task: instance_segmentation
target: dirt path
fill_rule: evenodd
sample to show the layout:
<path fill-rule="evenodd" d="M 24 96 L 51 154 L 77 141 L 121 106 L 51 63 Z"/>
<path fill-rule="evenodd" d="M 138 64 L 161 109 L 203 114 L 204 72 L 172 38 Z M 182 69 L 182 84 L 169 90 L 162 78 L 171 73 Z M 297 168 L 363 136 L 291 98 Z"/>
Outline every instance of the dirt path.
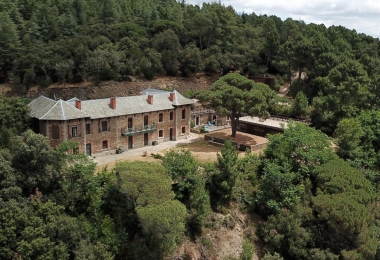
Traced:
<path fill-rule="evenodd" d="M 212 161 L 216 159 L 217 152 L 220 152 L 220 147 L 217 147 L 210 145 L 203 141 L 203 135 L 199 135 L 191 132 L 188 139 L 181 140 L 177 141 L 172 141 L 161 143 L 155 146 L 151 146 L 139 148 L 134 149 L 126 151 L 120 154 L 98 154 L 94 156 L 93 160 L 97 165 L 97 169 L 103 169 L 105 166 L 109 169 L 113 168 L 117 162 L 128 161 L 132 161 L 137 160 L 151 162 L 158 161 L 151 156 L 153 154 L 160 154 L 164 155 L 166 151 L 175 148 L 182 148 L 189 149 L 192 153 L 195 158 L 200 161 Z M 143 155 L 146 153 L 146 156 Z"/>

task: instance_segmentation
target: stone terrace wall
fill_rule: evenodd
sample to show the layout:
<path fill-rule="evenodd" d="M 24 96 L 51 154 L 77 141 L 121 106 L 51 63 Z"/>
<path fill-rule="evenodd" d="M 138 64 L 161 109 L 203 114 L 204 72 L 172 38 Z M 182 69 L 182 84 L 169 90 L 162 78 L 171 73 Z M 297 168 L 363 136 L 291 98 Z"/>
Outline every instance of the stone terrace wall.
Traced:
<path fill-rule="evenodd" d="M 47 88 L 33 87 L 25 94 L 26 97 L 35 98 L 41 95 L 44 95 L 51 98 L 60 98 L 65 100 L 76 97 L 82 100 L 104 98 L 108 98 L 112 96 L 125 96 L 138 95 L 139 92 L 147 88 L 152 88 L 168 90 L 176 90 L 183 94 L 190 90 L 196 91 L 209 88 L 217 79 L 217 76 L 213 76 L 199 75 L 201 76 L 188 78 L 178 77 L 159 77 L 151 81 L 139 79 L 134 79 L 130 82 L 116 82 L 112 81 L 106 82 L 102 82 L 98 87 L 91 83 L 73 84 L 72 85 L 68 84 L 55 84 Z"/>

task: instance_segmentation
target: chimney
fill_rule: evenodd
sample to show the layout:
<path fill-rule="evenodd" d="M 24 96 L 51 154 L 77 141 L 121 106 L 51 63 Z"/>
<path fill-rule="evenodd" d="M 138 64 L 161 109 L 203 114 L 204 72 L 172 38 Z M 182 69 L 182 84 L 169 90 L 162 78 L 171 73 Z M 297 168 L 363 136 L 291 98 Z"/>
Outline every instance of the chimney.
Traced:
<path fill-rule="evenodd" d="M 148 103 L 151 105 L 153 105 L 153 95 L 148 95 Z"/>
<path fill-rule="evenodd" d="M 75 107 L 80 110 L 81 110 L 81 100 L 76 100 L 75 103 Z"/>
<path fill-rule="evenodd" d="M 112 109 L 116 109 L 116 97 L 111 97 L 110 100 L 110 106 Z"/>
<path fill-rule="evenodd" d="M 175 98 L 175 93 L 170 93 L 170 101 L 174 102 Z"/>

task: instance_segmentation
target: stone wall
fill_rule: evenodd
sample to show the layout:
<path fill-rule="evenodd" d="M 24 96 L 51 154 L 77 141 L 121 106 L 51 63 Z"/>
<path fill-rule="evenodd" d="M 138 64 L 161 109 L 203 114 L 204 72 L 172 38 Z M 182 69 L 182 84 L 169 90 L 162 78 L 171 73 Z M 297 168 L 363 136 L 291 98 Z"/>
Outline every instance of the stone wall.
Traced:
<path fill-rule="evenodd" d="M 129 140 L 128 135 L 122 136 L 123 129 L 128 129 L 128 118 L 132 118 L 132 128 L 144 128 L 144 117 L 148 116 L 148 125 L 155 125 L 156 129 L 151 131 L 147 131 L 147 145 L 151 146 L 153 141 L 162 142 L 170 140 L 170 128 L 173 132 L 172 140 L 178 140 L 189 137 L 190 131 L 190 105 L 186 105 L 175 108 L 166 110 L 122 116 L 96 119 L 79 119 L 63 121 L 40 121 L 40 132 L 49 138 L 51 146 L 55 148 L 59 144 L 63 141 L 75 141 L 79 143 L 79 152 L 86 153 L 86 145 L 91 145 L 91 154 L 96 154 L 115 150 L 119 148 L 123 150 L 129 149 Z M 144 141 L 144 137 L 145 131 L 132 136 L 132 148 L 137 148 L 145 146 Z M 56 140 L 52 139 L 52 125 L 59 125 L 60 138 Z M 86 133 L 86 124 L 90 124 L 90 133 Z M 77 135 L 73 137 L 73 127 L 77 128 Z M 161 123 L 159 119 L 160 114 L 163 115 Z M 172 121 L 170 118 L 171 111 L 173 114 Z M 159 136 L 159 131 L 162 131 L 162 137 Z M 103 130 L 103 121 L 106 126 Z M 184 111 L 184 119 L 182 116 L 182 111 Z"/>

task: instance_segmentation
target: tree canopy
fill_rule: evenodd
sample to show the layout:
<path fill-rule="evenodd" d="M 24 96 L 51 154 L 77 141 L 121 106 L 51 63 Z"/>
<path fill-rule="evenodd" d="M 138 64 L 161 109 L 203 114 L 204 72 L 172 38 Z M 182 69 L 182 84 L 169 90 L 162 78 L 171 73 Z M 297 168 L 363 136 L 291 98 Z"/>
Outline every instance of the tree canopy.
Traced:
<path fill-rule="evenodd" d="M 218 113 L 229 116 L 231 119 L 232 137 L 236 136 L 238 118 L 245 113 L 255 116 L 265 118 L 269 117 L 269 107 L 275 95 L 275 92 L 271 90 L 268 86 L 262 83 L 255 83 L 254 81 L 247 78 L 236 73 L 230 73 L 220 78 L 211 86 L 210 90 L 205 90 L 198 93 L 197 97 L 202 103 L 207 104 L 216 109 Z"/>

